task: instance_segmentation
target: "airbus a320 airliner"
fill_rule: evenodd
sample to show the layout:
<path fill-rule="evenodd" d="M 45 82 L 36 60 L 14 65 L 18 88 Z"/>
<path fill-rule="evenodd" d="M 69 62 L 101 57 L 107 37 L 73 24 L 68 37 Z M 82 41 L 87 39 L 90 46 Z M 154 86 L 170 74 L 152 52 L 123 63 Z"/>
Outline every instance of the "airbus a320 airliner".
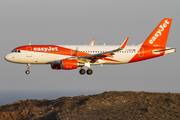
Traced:
<path fill-rule="evenodd" d="M 126 39 L 121 46 L 93 45 L 94 43 L 94 38 L 93 41 L 89 44 L 91 45 L 31 45 L 31 44 L 23 46 L 18 47 L 12 50 L 9 54 L 5 56 L 5 60 L 15 63 L 27 64 L 27 69 L 25 73 L 28 74 L 30 73 L 29 68 L 30 70 L 30 64 L 50 64 L 52 69 L 57 70 L 68 70 L 77 69 L 77 67 L 81 67 L 81 68 L 79 72 L 82 76 L 86 73 L 90 76 L 93 72 L 90 68 L 91 65 L 106 64 L 117 64 L 130 63 L 149 59 L 166 55 L 167 54 L 175 52 L 177 50 L 174 48 L 166 47 L 166 44 L 172 20 L 172 18 L 164 18 L 151 34 L 149 36 L 145 41 L 145 42 L 139 45 L 135 46 L 136 45 L 130 46 L 126 46 L 126 44 L 129 38 Z M 86 71 L 82 68 L 85 66 L 89 68 Z"/>

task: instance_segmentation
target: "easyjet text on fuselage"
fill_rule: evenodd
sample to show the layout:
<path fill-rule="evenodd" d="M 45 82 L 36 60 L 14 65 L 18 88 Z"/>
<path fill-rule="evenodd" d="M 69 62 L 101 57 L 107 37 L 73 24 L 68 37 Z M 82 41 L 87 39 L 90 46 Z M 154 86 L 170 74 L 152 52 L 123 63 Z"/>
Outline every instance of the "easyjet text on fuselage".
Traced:
<path fill-rule="evenodd" d="M 36 51 L 58 51 L 58 48 L 56 47 L 34 47 L 33 50 Z"/>

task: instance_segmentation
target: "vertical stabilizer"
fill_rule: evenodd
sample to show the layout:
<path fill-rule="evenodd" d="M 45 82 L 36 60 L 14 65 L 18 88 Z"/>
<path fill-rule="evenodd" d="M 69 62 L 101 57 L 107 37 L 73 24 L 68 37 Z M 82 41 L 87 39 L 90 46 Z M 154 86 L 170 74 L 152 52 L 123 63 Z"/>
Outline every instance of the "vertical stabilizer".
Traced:
<path fill-rule="evenodd" d="M 172 18 L 164 18 L 161 22 L 149 36 L 146 40 L 142 45 L 142 46 L 157 47 L 165 47 L 166 45 L 166 44 L 168 37 L 169 32 L 172 20 Z"/>

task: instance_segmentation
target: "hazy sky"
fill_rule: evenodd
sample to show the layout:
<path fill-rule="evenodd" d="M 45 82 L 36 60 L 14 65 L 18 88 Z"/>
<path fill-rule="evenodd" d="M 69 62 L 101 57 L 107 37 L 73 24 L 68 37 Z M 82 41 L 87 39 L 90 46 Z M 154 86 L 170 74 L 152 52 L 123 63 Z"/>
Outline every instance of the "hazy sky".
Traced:
<path fill-rule="evenodd" d="M 90 94 L 94 93 L 98 93 L 106 91 L 127 91 L 128 89 L 135 91 L 146 91 L 169 92 L 180 92 L 180 63 L 179 65 L 180 56 L 178 49 L 180 45 L 180 17 L 179 13 L 180 9 L 180 0 L 151 0 L 147 1 L 141 0 L 15 0 L 0 0 L 0 46 L 1 50 L 0 55 L 1 56 L 0 63 L 1 64 L 0 71 L 0 90 L 3 91 L 52 91 L 61 92 L 70 91 L 68 92 L 80 91 L 79 95 L 85 91 Z M 95 45 L 102 45 L 106 42 L 106 45 L 121 45 L 125 38 L 129 36 L 128 46 L 133 44 L 137 45 L 145 41 L 148 36 L 155 28 L 159 24 L 163 18 L 173 18 L 167 44 L 167 46 L 176 48 L 178 52 L 161 57 L 136 63 L 116 65 L 92 66 L 94 73 L 91 75 L 79 75 L 79 68 L 71 71 L 62 70 L 56 71 L 51 69 L 49 65 L 31 65 L 29 76 L 24 73 L 27 68 L 25 64 L 18 64 L 10 63 L 4 60 L 4 56 L 10 52 L 14 48 L 22 45 L 26 45 L 30 43 L 35 44 L 48 44 L 71 45 L 80 45 L 89 44 L 95 38 Z"/>

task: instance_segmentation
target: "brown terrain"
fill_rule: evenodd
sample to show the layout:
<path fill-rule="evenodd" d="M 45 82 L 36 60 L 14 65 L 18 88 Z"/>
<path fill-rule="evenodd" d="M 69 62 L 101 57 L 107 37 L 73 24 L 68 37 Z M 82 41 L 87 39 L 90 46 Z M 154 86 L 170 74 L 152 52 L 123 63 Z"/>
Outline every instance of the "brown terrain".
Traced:
<path fill-rule="evenodd" d="M 47 99 L 40 100 L 36 100 L 16 101 L 15 103 L 2 106 L 0 106 L 0 120 L 161 120 L 180 120 L 180 93 L 161 93 L 139 92 L 127 91 L 123 92 L 113 91 L 111 92 L 105 92 L 101 94 L 96 95 L 69 97 L 63 97 L 53 100 L 45 100 Z"/>

